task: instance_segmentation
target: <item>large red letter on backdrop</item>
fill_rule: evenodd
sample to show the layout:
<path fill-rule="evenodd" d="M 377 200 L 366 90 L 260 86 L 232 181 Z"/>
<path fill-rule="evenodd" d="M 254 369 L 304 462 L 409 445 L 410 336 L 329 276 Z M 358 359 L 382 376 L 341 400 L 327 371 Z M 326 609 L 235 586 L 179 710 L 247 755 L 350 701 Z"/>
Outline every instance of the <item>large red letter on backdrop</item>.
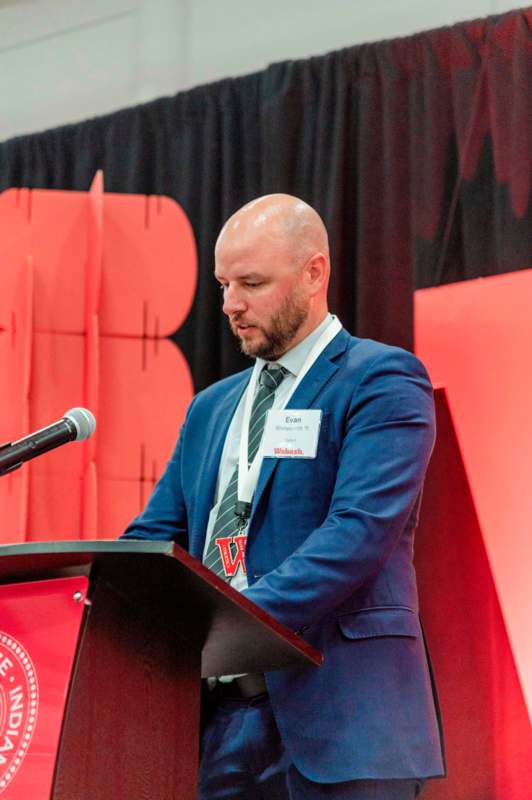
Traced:
<path fill-rule="evenodd" d="M 416 352 L 427 366 L 434 384 L 445 387 L 500 603 L 529 712 L 532 717 L 532 640 L 530 636 L 532 555 L 530 532 L 532 528 L 532 493 L 530 489 L 530 477 L 532 473 L 532 270 L 525 271 L 418 291 L 415 297 L 415 330 Z"/>
<path fill-rule="evenodd" d="M 97 416 L 97 432 L 87 443 L 60 448 L 0 480 L 0 507 L 3 513 L 2 542 L 42 539 L 115 537 L 141 508 L 168 458 L 193 390 L 189 367 L 182 353 L 166 337 L 181 325 L 189 312 L 195 292 L 197 268 L 196 250 L 192 229 L 182 209 L 170 198 L 104 194 L 102 175 L 98 174 L 89 193 L 39 190 L 9 190 L 0 195 L 0 235 L 2 262 L 0 277 L 0 367 L 4 385 L 0 397 L 0 442 L 13 440 L 57 420 L 72 406 L 88 406 Z"/>

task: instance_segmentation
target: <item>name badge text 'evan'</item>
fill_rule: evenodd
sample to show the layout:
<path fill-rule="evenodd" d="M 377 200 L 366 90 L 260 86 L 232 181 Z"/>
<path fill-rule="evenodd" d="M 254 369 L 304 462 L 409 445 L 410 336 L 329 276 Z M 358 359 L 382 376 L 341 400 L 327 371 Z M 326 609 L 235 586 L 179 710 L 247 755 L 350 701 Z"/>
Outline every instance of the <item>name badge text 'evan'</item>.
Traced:
<path fill-rule="evenodd" d="M 315 458 L 316 456 L 322 413 L 320 409 L 283 409 L 279 410 L 270 410 L 267 415 L 263 441 L 263 456 L 277 458 Z"/>

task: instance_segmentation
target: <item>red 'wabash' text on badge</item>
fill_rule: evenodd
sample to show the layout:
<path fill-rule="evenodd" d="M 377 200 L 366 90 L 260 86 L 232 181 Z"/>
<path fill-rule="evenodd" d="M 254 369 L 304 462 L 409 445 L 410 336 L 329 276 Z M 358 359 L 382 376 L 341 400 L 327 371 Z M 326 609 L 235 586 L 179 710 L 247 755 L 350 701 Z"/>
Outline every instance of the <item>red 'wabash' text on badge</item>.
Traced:
<path fill-rule="evenodd" d="M 0 631 L 0 794 L 8 787 L 26 754 L 34 732 L 38 708 L 38 686 L 35 671 L 30 658 L 18 641 Z"/>

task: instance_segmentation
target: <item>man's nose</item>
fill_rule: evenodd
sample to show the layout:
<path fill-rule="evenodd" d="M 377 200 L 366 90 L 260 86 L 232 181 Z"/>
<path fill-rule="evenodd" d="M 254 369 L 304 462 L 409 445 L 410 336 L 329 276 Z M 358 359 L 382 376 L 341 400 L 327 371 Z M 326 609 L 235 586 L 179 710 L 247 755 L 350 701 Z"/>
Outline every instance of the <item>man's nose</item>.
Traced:
<path fill-rule="evenodd" d="M 241 293 L 237 287 L 231 286 L 227 286 L 224 291 L 224 295 L 222 309 L 224 314 L 229 315 L 245 311 L 247 306 Z"/>

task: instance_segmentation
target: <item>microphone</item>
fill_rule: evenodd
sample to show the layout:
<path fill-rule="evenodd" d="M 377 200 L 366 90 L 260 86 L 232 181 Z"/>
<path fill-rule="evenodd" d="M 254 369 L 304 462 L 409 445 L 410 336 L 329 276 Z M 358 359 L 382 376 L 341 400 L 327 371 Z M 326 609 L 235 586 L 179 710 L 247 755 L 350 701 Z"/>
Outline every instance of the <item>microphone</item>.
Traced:
<path fill-rule="evenodd" d="M 79 441 L 89 438 L 95 430 L 96 422 L 94 416 L 87 408 L 73 408 L 66 412 L 61 420 L 37 431 L 17 441 L 0 446 L 0 476 L 21 467 L 22 463 L 70 441 Z"/>

